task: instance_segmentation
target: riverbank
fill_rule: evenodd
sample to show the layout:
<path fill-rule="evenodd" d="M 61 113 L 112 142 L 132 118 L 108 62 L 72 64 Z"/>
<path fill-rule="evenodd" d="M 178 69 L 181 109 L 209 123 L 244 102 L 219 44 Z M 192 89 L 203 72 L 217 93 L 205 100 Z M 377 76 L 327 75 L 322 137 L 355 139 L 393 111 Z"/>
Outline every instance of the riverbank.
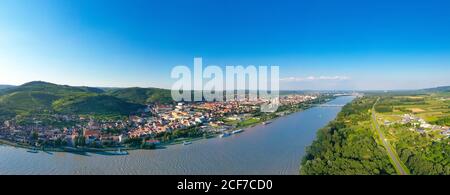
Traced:
<path fill-rule="evenodd" d="M 341 107 L 326 107 L 316 106 L 316 107 L 273 120 L 269 125 L 261 125 L 246 129 L 244 133 L 226 138 L 201 139 L 190 145 L 186 146 L 179 144 L 162 149 L 152 150 L 131 150 L 128 155 L 112 155 L 108 152 L 85 153 L 57 152 L 49 152 L 29 153 L 25 149 L 6 146 L 0 146 L 0 172 L 5 175 L 21 174 L 30 175 L 44 174 L 59 175 L 181 175 L 297 175 L 301 158 L 306 154 L 305 148 L 312 143 L 316 136 L 317 130 L 323 127 L 335 118 Z M 354 97 L 339 97 L 327 104 L 343 105 L 351 101 Z"/>
<path fill-rule="evenodd" d="M 169 146 L 182 144 L 186 141 L 193 142 L 205 139 L 217 138 L 224 132 L 214 132 L 216 133 L 209 132 L 206 136 L 192 137 L 186 137 L 180 138 L 162 143 L 156 146 L 151 148 L 131 147 L 127 146 L 113 147 L 103 148 L 81 147 L 36 147 L 22 144 L 14 142 L 8 140 L 0 139 L 0 144 L 2 144 L 20 148 L 23 148 L 33 150 L 53 152 L 66 152 L 79 153 L 94 152 L 92 153 L 101 152 L 113 152 L 119 150 L 125 151 L 136 150 L 146 150 L 163 149 Z M 229 132 L 240 129 L 246 129 L 261 125 L 266 122 L 270 121 L 296 113 L 301 112 L 314 107 L 318 105 L 323 104 L 336 99 L 336 96 L 328 96 L 309 103 L 308 104 L 304 103 L 299 104 L 297 108 L 290 108 L 280 111 L 276 112 L 264 117 L 259 118 L 258 122 L 250 121 L 251 122 L 241 121 L 239 125 L 227 130 Z M 248 121 L 256 117 L 251 117 Z"/>
<path fill-rule="evenodd" d="M 232 128 L 227 130 L 227 132 L 231 132 L 235 130 L 252 128 L 257 126 L 262 125 L 267 122 L 278 119 L 278 118 L 288 116 L 295 113 L 301 112 L 314 107 L 318 105 L 326 103 L 336 99 L 338 97 L 336 96 L 327 96 L 329 97 L 322 98 L 316 101 L 312 102 L 308 104 L 302 103 L 298 106 L 302 108 L 284 110 L 273 113 L 272 117 L 261 119 L 261 118 L 256 122 L 247 122 L 249 123 L 245 122 L 254 118 L 256 117 L 251 117 L 251 118 L 240 122 L 241 125 Z M 160 145 L 162 147 L 173 145 L 183 144 L 186 141 L 194 142 L 200 140 L 205 139 L 218 138 L 222 133 L 223 132 L 217 133 L 210 133 L 207 137 L 201 136 L 202 137 L 180 138 L 169 142 L 165 142 Z"/>
<path fill-rule="evenodd" d="M 137 149 L 140 149 L 138 148 L 123 147 L 105 148 L 87 148 L 67 147 L 44 147 L 46 148 L 39 147 L 35 147 L 14 142 L 8 140 L 0 139 L 0 145 L 6 145 L 18 148 L 41 151 L 54 152 L 72 152 L 76 153 L 91 152 L 111 152 L 119 150 L 119 149 L 125 151 Z"/>
<path fill-rule="evenodd" d="M 316 138 L 308 147 L 306 154 L 302 159 L 301 165 L 299 173 L 302 175 L 388 175 L 396 173 L 384 148 L 376 141 L 380 139 L 374 131 L 373 127 L 372 114 L 370 111 L 377 100 L 374 96 L 368 96 L 351 102 L 342 108 L 335 119 L 329 121 L 327 125 L 318 130 Z"/>

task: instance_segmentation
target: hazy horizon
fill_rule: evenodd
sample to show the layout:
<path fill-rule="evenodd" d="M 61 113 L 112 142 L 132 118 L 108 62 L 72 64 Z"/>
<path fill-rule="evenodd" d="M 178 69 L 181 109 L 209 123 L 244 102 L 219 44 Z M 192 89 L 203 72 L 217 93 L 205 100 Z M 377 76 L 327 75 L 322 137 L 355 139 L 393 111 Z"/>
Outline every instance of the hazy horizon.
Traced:
<path fill-rule="evenodd" d="M 439 86 L 435 86 L 423 88 L 400 89 L 281 89 L 278 91 L 399 91 L 416 90 L 427 89 L 431 88 L 446 87 L 450 86 L 450 85 L 441 85 Z M 58 83 L 51 82 L 40 80 L 33 80 L 35 81 L 31 81 L 20 84 L 8 84 L 0 83 L 0 86 L 8 86 L 17 87 L 28 83 L 35 82 L 42 82 L 60 85 L 65 85 L 75 87 L 84 87 L 103 88 L 157 88 L 170 90 L 170 88 L 164 88 L 149 86 L 131 86 L 125 87 L 105 86 L 101 86 L 81 85 L 73 85 Z"/>

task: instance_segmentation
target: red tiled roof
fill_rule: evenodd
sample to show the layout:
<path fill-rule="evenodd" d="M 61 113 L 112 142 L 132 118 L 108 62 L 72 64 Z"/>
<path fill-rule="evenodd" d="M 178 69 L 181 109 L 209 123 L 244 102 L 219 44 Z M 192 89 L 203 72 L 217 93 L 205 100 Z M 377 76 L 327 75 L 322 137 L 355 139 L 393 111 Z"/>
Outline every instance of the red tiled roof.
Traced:
<path fill-rule="evenodd" d="M 85 130 L 84 132 L 84 136 L 97 136 L 101 133 L 100 132 L 93 130 Z"/>

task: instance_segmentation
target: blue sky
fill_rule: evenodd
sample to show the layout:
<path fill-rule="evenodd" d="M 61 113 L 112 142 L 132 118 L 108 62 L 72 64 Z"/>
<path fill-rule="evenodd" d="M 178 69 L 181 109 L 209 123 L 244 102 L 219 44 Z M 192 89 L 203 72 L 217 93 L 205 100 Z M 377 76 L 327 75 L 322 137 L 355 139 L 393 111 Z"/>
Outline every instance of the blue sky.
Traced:
<path fill-rule="evenodd" d="M 42 80 L 61 84 L 99 86 L 128 87 L 132 86 L 169 88 L 174 81 L 170 77 L 170 70 L 177 65 L 192 65 L 194 57 L 202 57 L 205 65 L 280 65 L 281 89 L 408 89 L 450 85 L 450 6 L 450 2 L 443 0 L 408 0 L 327 0 L 268 1 L 248 0 L 163 0 L 157 1 L 71 0 L 1 0 L 0 5 L 0 84 L 19 84 L 33 80 Z"/>

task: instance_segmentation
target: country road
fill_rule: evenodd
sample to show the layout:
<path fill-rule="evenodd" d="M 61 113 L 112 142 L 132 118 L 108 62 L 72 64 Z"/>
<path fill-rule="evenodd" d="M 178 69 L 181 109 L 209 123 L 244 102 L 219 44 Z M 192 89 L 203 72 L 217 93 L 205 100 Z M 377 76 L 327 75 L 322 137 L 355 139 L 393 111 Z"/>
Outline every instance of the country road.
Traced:
<path fill-rule="evenodd" d="M 398 171 L 400 175 L 408 175 L 408 174 L 404 169 L 400 161 L 398 156 L 393 151 L 387 140 L 381 131 L 376 118 L 375 107 L 379 100 L 379 97 L 376 102 L 374 104 L 372 108 L 372 117 L 375 124 L 375 127 L 378 134 L 382 142 L 384 147 L 386 148 L 388 155 L 392 160 L 393 164 L 394 165 L 396 170 Z"/>

